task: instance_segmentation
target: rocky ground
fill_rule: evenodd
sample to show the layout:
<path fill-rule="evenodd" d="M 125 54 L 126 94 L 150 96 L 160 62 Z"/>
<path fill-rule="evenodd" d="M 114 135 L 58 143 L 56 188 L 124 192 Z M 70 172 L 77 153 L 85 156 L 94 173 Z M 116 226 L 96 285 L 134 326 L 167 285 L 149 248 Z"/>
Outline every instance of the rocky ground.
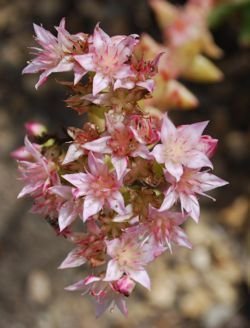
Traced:
<path fill-rule="evenodd" d="M 70 31 L 91 31 L 96 21 L 102 21 L 103 28 L 110 33 L 139 33 L 145 30 L 159 39 L 158 32 L 152 15 L 145 1 L 97 1 L 83 0 L 79 1 L 45 0 L 39 2 L 31 0 L 1 0 L 0 5 L 0 177 L 0 200 L 1 204 L 0 235 L 0 328 L 84 328 L 93 327 L 198 328 L 242 328 L 249 327 L 247 295 L 248 272 L 247 267 L 247 248 L 249 241 L 247 218 L 249 185 L 249 134 L 247 130 L 249 119 L 249 74 L 250 62 L 249 50 L 240 48 L 237 42 L 237 29 L 229 22 L 214 33 L 218 43 L 225 51 L 225 56 L 218 64 L 225 74 L 225 81 L 216 85 L 188 85 L 198 96 L 202 104 L 195 112 L 172 112 L 172 117 L 178 121 L 189 122 L 206 119 L 211 119 L 209 132 L 221 140 L 215 160 L 215 173 L 229 181 L 230 185 L 215 192 L 216 203 L 204 200 L 200 225 L 188 221 L 186 229 L 194 246 L 193 251 L 177 249 L 173 256 L 169 255 L 159 259 L 150 269 L 152 278 L 152 293 L 139 289 L 129 301 L 129 318 L 123 318 L 118 312 L 108 313 L 99 320 L 95 319 L 92 305 L 87 298 L 64 291 L 63 287 L 82 277 L 82 269 L 59 271 L 57 267 L 71 247 L 65 240 L 56 237 L 44 220 L 27 212 L 31 203 L 27 200 L 15 200 L 21 185 L 17 179 L 16 166 L 8 153 L 23 143 L 23 125 L 26 120 L 40 120 L 55 129 L 71 124 L 81 125 L 78 116 L 66 109 L 62 101 L 64 97 L 62 89 L 52 80 L 37 92 L 33 89 L 37 77 L 21 76 L 21 70 L 29 57 L 27 48 L 32 42 L 32 22 L 42 23 L 49 28 L 58 23 L 62 16 L 67 16 Z"/>

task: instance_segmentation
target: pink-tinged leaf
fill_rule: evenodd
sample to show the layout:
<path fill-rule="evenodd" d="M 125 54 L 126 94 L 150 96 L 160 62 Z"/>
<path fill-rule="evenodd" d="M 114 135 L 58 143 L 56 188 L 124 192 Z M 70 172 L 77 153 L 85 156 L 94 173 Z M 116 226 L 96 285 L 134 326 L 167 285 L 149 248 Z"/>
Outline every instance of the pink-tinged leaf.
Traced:
<path fill-rule="evenodd" d="M 86 258 L 80 255 L 80 249 L 78 248 L 76 248 L 71 251 L 60 265 L 58 268 L 61 269 L 72 268 L 80 266 L 86 263 Z"/>
<path fill-rule="evenodd" d="M 119 279 L 123 274 L 123 270 L 122 272 L 116 260 L 113 259 L 108 262 L 105 278 L 102 280 L 107 281 L 115 281 Z"/>
<path fill-rule="evenodd" d="M 175 135 L 177 131 L 175 126 L 170 119 L 169 119 L 167 114 L 165 114 L 163 118 L 161 132 L 161 139 L 164 144 L 167 144 L 169 140 L 169 138 L 171 138 Z"/>
<path fill-rule="evenodd" d="M 111 137 L 110 136 L 107 136 L 94 140 L 90 142 L 85 143 L 83 146 L 83 148 L 87 149 L 93 152 L 102 153 L 106 153 L 108 154 L 112 152 L 111 148 L 107 145 L 107 141 L 110 140 Z"/>
<path fill-rule="evenodd" d="M 62 164 L 65 165 L 71 162 L 76 160 L 81 156 L 84 154 L 83 148 L 82 150 L 79 145 L 74 143 L 72 143 L 69 147 L 65 157 Z"/>
<path fill-rule="evenodd" d="M 87 195 L 85 198 L 84 202 L 83 211 L 83 221 L 85 221 L 90 217 L 98 213 L 102 208 L 104 203 L 102 199 L 94 197 L 94 196 Z"/>
<path fill-rule="evenodd" d="M 195 222 L 198 223 L 200 215 L 200 208 L 198 200 L 196 196 L 192 195 L 187 195 L 183 193 L 180 193 L 180 197 L 181 207 L 186 210 L 186 211 Z"/>
<path fill-rule="evenodd" d="M 110 80 L 111 79 L 106 76 L 105 76 L 101 73 L 99 73 L 97 72 L 94 77 L 93 82 L 93 94 L 94 96 L 100 92 L 101 91 L 105 89 L 109 86 Z"/>
<path fill-rule="evenodd" d="M 143 286 L 149 290 L 150 290 L 151 286 L 150 281 L 150 279 L 146 270 L 137 270 L 139 271 L 132 270 L 134 271 L 130 271 L 129 274 L 132 279 L 139 283 Z"/>

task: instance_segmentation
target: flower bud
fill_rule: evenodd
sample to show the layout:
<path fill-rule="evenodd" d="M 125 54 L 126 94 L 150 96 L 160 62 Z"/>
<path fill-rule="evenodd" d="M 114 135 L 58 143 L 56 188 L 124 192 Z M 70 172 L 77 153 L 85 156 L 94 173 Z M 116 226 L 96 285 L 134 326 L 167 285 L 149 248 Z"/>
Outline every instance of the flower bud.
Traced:
<path fill-rule="evenodd" d="M 126 275 L 123 276 L 123 277 L 113 283 L 112 284 L 113 288 L 118 292 L 124 295 L 125 296 L 129 296 L 132 292 L 135 286 L 135 282 Z"/>
<path fill-rule="evenodd" d="M 46 133 L 47 132 L 47 128 L 42 124 L 37 122 L 31 121 L 26 123 L 25 122 L 25 127 L 27 135 L 30 136 L 39 137 Z"/>

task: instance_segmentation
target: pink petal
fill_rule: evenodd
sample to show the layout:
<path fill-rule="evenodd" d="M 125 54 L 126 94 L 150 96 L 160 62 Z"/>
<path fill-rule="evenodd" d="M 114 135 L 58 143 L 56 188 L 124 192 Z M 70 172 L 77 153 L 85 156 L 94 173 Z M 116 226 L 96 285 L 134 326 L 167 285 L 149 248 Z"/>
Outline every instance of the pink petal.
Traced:
<path fill-rule="evenodd" d="M 121 242 L 119 238 L 117 238 L 110 240 L 106 240 L 107 250 L 107 254 L 111 257 L 113 258 L 116 257 L 117 253 L 118 253 L 120 248 Z"/>
<path fill-rule="evenodd" d="M 111 137 L 110 136 L 106 136 L 98 139 L 94 140 L 90 142 L 85 143 L 83 146 L 83 148 L 90 150 L 93 152 L 102 153 L 111 153 L 112 151 L 108 145 L 107 146 L 107 141 L 110 140 Z"/>
<path fill-rule="evenodd" d="M 108 87 L 110 82 L 110 78 L 107 77 L 102 74 L 97 72 L 94 77 L 93 82 L 93 94 L 94 96 L 104 89 Z"/>
<path fill-rule="evenodd" d="M 114 90 L 116 90 L 120 88 L 130 89 L 134 88 L 135 84 L 134 82 L 128 79 L 117 79 L 114 84 Z"/>
<path fill-rule="evenodd" d="M 220 178 L 215 175 L 205 172 L 201 172 L 199 175 L 199 180 L 201 184 L 200 186 L 203 192 L 204 191 L 208 191 L 218 187 L 220 187 L 228 184 L 228 182 Z"/>
<path fill-rule="evenodd" d="M 165 114 L 163 118 L 161 132 L 161 137 L 162 143 L 167 144 L 169 140 L 169 138 L 173 138 L 176 134 L 177 131 L 176 128 L 170 119 L 169 119 L 167 114 Z"/>
<path fill-rule="evenodd" d="M 154 80 L 148 79 L 149 80 L 138 82 L 137 81 L 136 85 L 146 89 L 147 90 L 151 93 L 151 91 L 152 93 L 155 85 L 155 84 Z"/>
<path fill-rule="evenodd" d="M 93 54 L 89 53 L 90 54 L 79 55 L 75 55 L 74 58 L 80 65 L 81 66 L 87 71 L 95 71 L 95 65 L 93 59 Z"/>
<path fill-rule="evenodd" d="M 122 194 L 118 191 L 114 192 L 113 191 L 111 198 L 108 198 L 107 201 L 110 207 L 111 208 L 119 214 L 121 215 L 126 213 L 124 202 L 124 200 Z"/>
<path fill-rule="evenodd" d="M 183 168 L 182 164 L 173 162 L 171 161 L 167 161 L 165 164 L 165 166 L 167 170 L 171 175 L 175 177 L 177 182 L 179 181 L 183 173 Z"/>
<path fill-rule="evenodd" d="M 111 161 L 115 169 L 117 177 L 118 182 L 119 181 L 124 178 L 124 177 L 128 171 L 127 168 L 127 161 L 126 157 L 122 157 L 112 156 Z"/>
<path fill-rule="evenodd" d="M 125 299 L 123 298 L 125 297 L 119 296 L 121 297 L 117 297 L 115 300 L 115 304 L 116 304 L 118 308 L 124 316 L 127 316 L 128 315 L 128 311 Z"/>
<path fill-rule="evenodd" d="M 73 201 L 67 201 L 69 202 L 65 202 L 61 207 L 59 211 L 59 215 L 58 220 L 60 231 L 62 231 L 68 226 L 75 220 L 77 215 L 75 211 L 75 205 Z"/>
<path fill-rule="evenodd" d="M 177 200 L 178 198 L 178 196 L 174 189 L 171 186 L 167 191 L 165 195 L 165 197 L 161 205 L 160 209 L 161 211 L 166 210 L 171 208 Z"/>
<path fill-rule="evenodd" d="M 102 209 L 103 205 L 103 200 L 95 198 L 95 197 L 88 195 L 85 198 L 84 202 L 83 211 L 83 221 L 85 221 L 90 217 L 96 214 Z"/>
<path fill-rule="evenodd" d="M 107 266 L 105 278 L 102 280 L 107 281 L 115 281 L 119 279 L 123 274 L 123 270 L 122 272 L 116 260 L 113 259 L 109 261 Z"/>
<path fill-rule="evenodd" d="M 178 128 L 178 132 L 184 139 L 189 140 L 189 141 L 194 143 L 197 142 L 197 144 L 200 140 L 202 134 L 207 125 L 208 125 L 209 121 L 203 121 L 205 122 L 200 122 L 188 125 L 183 125 L 179 127 Z"/>
<path fill-rule="evenodd" d="M 79 145 L 74 143 L 72 143 L 69 147 L 65 157 L 62 164 L 64 165 L 76 160 L 84 154 L 83 148 L 82 150 Z"/>
<path fill-rule="evenodd" d="M 180 227 L 175 227 L 175 235 L 174 239 L 175 243 L 179 245 L 180 246 L 186 247 L 190 249 L 192 249 L 192 245 L 189 241 L 186 234 L 184 233 L 183 229 L 179 228 Z"/>
<path fill-rule="evenodd" d="M 95 304 L 96 308 L 95 307 L 95 312 L 96 318 L 98 318 L 111 306 L 113 299 L 111 297 L 107 297 L 105 298 L 101 298 L 100 300 L 98 299 Z"/>
<path fill-rule="evenodd" d="M 132 271 L 132 269 L 129 273 L 130 277 L 134 280 L 139 283 L 143 286 L 149 290 L 150 290 L 151 286 L 150 281 L 150 279 L 146 270 Z"/>
<path fill-rule="evenodd" d="M 157 162 L 161 164 L 165 162 L 164 147 L 162 144 L 157 144 L 153 149 L 151 153 L 153 155 Z"/>
<path fill-rule="evenodd" d="M 192 195 L 187 195 L 183 193 L 180 193 L 180 197 L 181 207 L 186 210 L 186 211 L 193 219 L 196 223 L 198 223 L 200 215 L 200 208 L 198 200 L 196 196 Z"/>
<path fill-rule="evenodd" d="M 193 150 L 195 151 L 190 151 L 186 157 L 183 162 L 184 165 L 190 168 L 197 169 L 199 169 L 203 167 L 208 167 L 212 169 L 213 167 L 213 165 L 207 156 L 207 155 L 200 151 L 197 151 Z"/>
<path fill-rule="evenodd" d="M 108 34 L 106 34 L 99 26 L 99 22 L 94 29 L 93 38 L 93 43 L 96 51 L 103 51 L 103 48 L 109 44 L 110 44 L 111 40 Z"/>
<path fill-rule="evenodd" d="M 63 178 L 72 184 L 79 189 L 79 191 L 78 196 L 83 195 L 85 195 L 89 189 L 89 179 L 86 173 L 76 173 L 74 174 L 68 174 L 62 175 Z"/>
<path fill-rule="evenodd" d="M 61 269 L 72 268 L 80 266 L 87 262 L 85 257 L 79 255 L 79 250 L 80 249 L 76 248 L 75 249 L 71 251 L 60 265 L 58 268 Z"/>
<path fill-rule="evenodd" d="M 34 29 L 37 37 L 38 39 L 38 41 L 40 41 L 45 45 L 53 45 L 57 43 L 57 41 L 56 37 L 47 30 L 43 28 L 43 27 L 36 24 L 33 24 Z"/>

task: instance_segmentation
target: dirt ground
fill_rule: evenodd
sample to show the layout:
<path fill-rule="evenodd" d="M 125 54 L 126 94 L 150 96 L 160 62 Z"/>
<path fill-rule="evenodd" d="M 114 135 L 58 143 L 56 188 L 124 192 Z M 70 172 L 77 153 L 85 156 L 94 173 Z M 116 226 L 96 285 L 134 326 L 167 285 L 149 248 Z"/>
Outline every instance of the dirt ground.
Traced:
<path fill-rule="evenodd" d="M 229 21 L 214 32 L 216 40 L 225 53 L 224 58 L 217 63 L 225 75 L 224 81 L 215 85 L 200 85 L 184 82 L 199 97 L 200 105 L 196 111 L 172 112 L 171 117 L 177 122 L 192 122 L 210 119 L 208 132 L 220 140 L 217 154 L 214 161 L 216 174 L 229 181 L 231 184 L 212 193 L 217 199 L 216 203 L 203 199 L 201 221 L 199 226 L 192 222 L 187 222 L 186 229 L 193 244 L 193 251 L 177 249 L 174 254 L 159 259 L 150 269 L 152 280 L 152 293 L 147 293 L 140 287 L 128 302 L 129 318 L 123 318 L 118 312 L 108 313 L 96 321 L 92 305 L 87 297 L 65 291 L 64 287 L 74 282 L 85 275 L 83 268 L 59 271 L 57 267 L 71 247 L 66 240 L 57 238 L 51 228 L 43 219 L 28 212 L 31 204 L 29 200 L 16 200 L 21 184 L 17 179 L 16 165 L 8 154 L 23 143 L 24 132 L 23 123 L 28 120 L 40 120 L 56 131 L 67 125 L 82 125 L 77 115 L 64 107 L 64 91 L 52 79 L 37 92 L 33 87 L 38 76 L 21 76 L 21 71 L 29 57 L 27 46 L 32 44 L 32 22 L 41 23 L 50 29 L 59 22 L 61 17 L 66 16 L 69 30 L 73 33 L 80 31 L 90 32 L 97 21 L 101 21 L 104 29 L 110 34 L 147 32 L 160 40 L 160 36 L 152 13 L 144 0 L 115 1 L 79 0 L 72 1 L 52 0 L 37 1 L 29 0 L 0 0 L 0 9 L 0 196 L 0 328 L 86 328 L 90 327 L 173 328 L 242 328 L 249 327 L 249 304 L 247 299 L 248 269 L 247 249 L 249 245 L 248 222 L 249 167 L 250 163 L 249 155 L 250 137 L 248 128 L 250 103 L 249 89 L 250 83 L 250 51 L 239 46 L 237 39 L 237 25 Z"/>

